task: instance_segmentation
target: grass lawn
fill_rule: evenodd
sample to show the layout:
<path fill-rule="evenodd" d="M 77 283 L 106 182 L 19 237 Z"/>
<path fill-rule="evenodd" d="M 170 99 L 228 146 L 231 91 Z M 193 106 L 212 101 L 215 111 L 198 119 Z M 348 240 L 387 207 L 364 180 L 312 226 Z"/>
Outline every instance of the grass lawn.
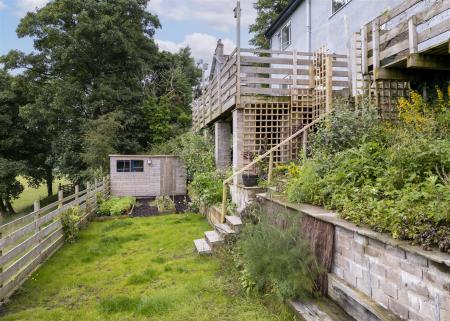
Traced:
<path fill-rule="evenodd" d="M 19 290 L 5 307 L 5 312 L 0 316 L 0 320 L 118 320 L 197 321 L 224 320 L 231 321 L 294 320 L 290 313 L 271 310 L 264 305 L 260 299 L 245 296 L 239 286 L 239 281 L 234 281 L 222 270 L 220 261 L 215 257 L 201 257 L 193 252 L 193 239 L 200 237 L 204 231 L 210 229 L 205 219 L 198 215 L 173 215 L 90 223 L 88 228 L 81 232 L 79 240 L 73 244 L 67 244 L 43 265 Z"/>

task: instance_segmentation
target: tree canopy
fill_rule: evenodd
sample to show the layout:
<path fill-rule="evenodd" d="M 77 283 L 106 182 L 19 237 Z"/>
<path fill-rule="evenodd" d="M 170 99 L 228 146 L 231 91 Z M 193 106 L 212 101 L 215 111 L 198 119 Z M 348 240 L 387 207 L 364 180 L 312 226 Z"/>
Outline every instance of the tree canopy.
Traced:
<path fill-rule="evenodd" d="M 291 0 L 258 0 L 254 3 L 254 7 L 257 11 L 257 17 L 254 24 L 250 25 L 249 31 L 254 34 L 252 39 L 250 41 L 251 44 L 258 48 L 265 49 L 269 49 L 270 44 L 269 40 L 265 38 L 265 33 L 269 28 L 274 21 L 276 20 L 283 10 L 287 7 Z"/>

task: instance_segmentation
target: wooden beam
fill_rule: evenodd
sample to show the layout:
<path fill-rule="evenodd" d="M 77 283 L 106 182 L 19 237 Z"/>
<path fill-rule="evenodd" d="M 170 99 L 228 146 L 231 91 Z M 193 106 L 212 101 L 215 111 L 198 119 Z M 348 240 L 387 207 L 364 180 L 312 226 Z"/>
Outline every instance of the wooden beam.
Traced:
<path fill-rule="evenodd" d="M 450 56 L 430 55 L 420 54 L 412 54 L 408 56 L 407 61 L 407 68 L 423 69 L 440 70 L 450 70 Z"/>
<path fill-rule="evenodd" d="M 416 16 L 412 16 L 408 21 L 409 41 L 409 54 L 413 54 L 418 52 L 418 46 L 416 22 Z"/>
<path fill-rule="evenodd" d="M 394 69 L 380 68 L 376 68 L 374 71 L 374 76 L 375 80 L 403 80 L 408 81 L 406 80 L 411 80 L 415 77 L 410 73 L 401 69 Z"/>

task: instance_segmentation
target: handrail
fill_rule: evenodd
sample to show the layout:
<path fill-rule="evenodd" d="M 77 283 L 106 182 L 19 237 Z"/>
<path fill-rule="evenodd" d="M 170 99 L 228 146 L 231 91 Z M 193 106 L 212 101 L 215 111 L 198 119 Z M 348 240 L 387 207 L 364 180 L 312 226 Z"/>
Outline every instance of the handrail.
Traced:
<path fill-rule="evenodd" d="M 268 156 L 270 156 L 271 164 L 269 164 L 270 173 L 272 171 L 273 161 L 273 152 L 274 152 L 281 147 L 308 130 L 315 125 L 320 122 L 331 114 L 333 110 L 330 110 L 295 133 L 277 145 L 275 146 L 265 153 L 259 156 L 253 161 L 236 172 L 231 176 L 223 182 L 223 192 L 221 214 L 221 222 L 224 222 L 225 215 L 227 210 L 227 203 L 228 191 L 227 187 L 230 182 L 236 177 L 246 171 L 259 162 Z M 268 178 L 270 181 L 271 177 Z"/>

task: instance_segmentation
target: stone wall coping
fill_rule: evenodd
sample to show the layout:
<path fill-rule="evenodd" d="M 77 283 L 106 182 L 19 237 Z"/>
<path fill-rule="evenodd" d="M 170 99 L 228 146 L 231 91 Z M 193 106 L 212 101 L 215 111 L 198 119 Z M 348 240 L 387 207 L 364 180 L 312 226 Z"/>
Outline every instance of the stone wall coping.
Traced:
<path fill-rule="evenodd" d="M 379 241 L 391 246 L 396 247 L 411 253 L 416 254 L 436 263 L 443 264 L 450 267 L 450 255 L 434 249 L 430 251 L 426 251 L 419 246 L 412 245 L 407 241 L 393 239 L 389 234 L 376 232 L 367 227 L 357 225 L 353 223 L 340 218 L 337 212 L 328 210 L 322 207 L 305 204 L 290 203 L 281 196 L 271 196 L 266 193 L 256 195 L 258 197 L 270 201 L 287 208 L 294 210 L 339 227 Z"/>
<path fill-rule="evenodd" d="M 237 184 L 237 186 L 235 187 L 242 189 L 252 191 L 263 192 L 267 190 L 266 188 L 258 186 L 249 187 L 245 186 L 242 184 Z"/>

